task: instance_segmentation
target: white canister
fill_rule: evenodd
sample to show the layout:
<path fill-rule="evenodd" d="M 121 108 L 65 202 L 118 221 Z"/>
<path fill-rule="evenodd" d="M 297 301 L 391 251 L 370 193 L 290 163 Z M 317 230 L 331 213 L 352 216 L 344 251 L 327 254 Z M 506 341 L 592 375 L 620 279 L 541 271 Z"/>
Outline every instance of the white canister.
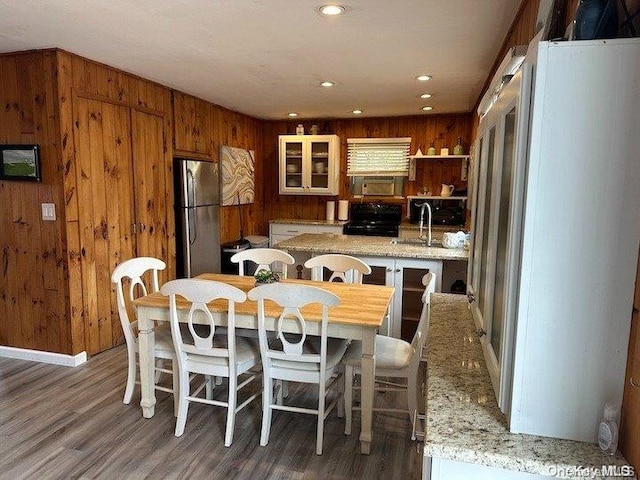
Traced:
<path fill-rule="evenodd" d="M 335 201 L 327 201 L 326 208 L 326 221 L 331 222 L 333 222 L 335 218 Z"/>
<path fill-rule="evenodd" d="M 338 220 L 345 221 L 343 220 L 348 220 L 349 201 L 347 200 L 339 200 L 338 211 Z"/>

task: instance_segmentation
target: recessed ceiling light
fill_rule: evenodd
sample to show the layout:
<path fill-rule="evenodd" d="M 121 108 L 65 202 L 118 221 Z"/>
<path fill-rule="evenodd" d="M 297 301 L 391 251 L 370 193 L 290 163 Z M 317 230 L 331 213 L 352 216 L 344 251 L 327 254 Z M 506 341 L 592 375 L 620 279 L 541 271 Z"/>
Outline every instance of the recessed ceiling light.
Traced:
<path fill-rule="evenodd" d="M 417 80 L 422 81 L 427 81 L 431 79 L 431 76 L 427 75 L 420 75 L 416 77 Z"/>
<path fill-rule="evenodd" d="M 288 114 L 289 117 L 295 117 L 299 115 L 295 112 L 291 112 L 289 113 Z"/>
<path fill-rule="evenodd" d="M 356 109 L 352 111 L 352 113 L 357 115 L 362 113 L 362 111 L 358 109 Z"/>
<path fill-rule="evenodd" d="M 335 4 L 328 4 L 320 7 L 319 10 L 320 13 L 327 16 L 332 16 L 339 15 L 345 12 L 345 7 L 341 5 Z"/>
<path fill-rule="evenodd" d="M 433 109 L 433 107 L 429 106 L 423 106 L 422 109 L 424 111 L 429 111 Z"/>
<path fill-rule="evenodd" d="M 334 86 L 334 82 L 330 81 L 323 81 L 321 84 L 321 86 L 326 87 L 330 87 Z"/>
<path fill-rule="evenodd" d="M 428 93 L 424 93 L 420 95 L 420 98 L 425 99 L 431 98 L 432 96 L 432 95 Z"/>

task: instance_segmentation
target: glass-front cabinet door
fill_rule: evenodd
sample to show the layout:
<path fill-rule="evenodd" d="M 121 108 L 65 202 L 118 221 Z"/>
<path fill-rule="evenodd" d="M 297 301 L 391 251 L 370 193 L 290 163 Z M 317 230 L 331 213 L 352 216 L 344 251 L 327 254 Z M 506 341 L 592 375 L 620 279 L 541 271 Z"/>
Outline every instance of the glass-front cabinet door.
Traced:
<path fill-rule="evenodd" d="M 337 195 L 339 191 L 339 179 L 340 149 L 339 138 L 335 135 L 284 135 L 279 137 L 280 178 L 279 183 L 279 194 L 310 195 Z"/>
<path fill-rule="evenodd" d="M 490 376 L 501 410 L 506 413 L 510 410 L 509 400 L 511 387 L 510 371 L 515 323 L 515 306 L 519 265 L 518 256 L 521 232 L 524 172 L 526 160 L 526 124 L 528 120 L 528 105 L 522 94 L 524 82 L 528 93 L 529 83 L 529 70 L 520 70 L 505 88 L 494 105 L 482 120 L 479 130 L 480 160 L 477 187 L 478 200 L 472 221 L 473 231 L 473 265 L 469 270 L 471 278 L 470 299 L 475 300 L 472 304 L 472 310 L 480 335 Z"/>

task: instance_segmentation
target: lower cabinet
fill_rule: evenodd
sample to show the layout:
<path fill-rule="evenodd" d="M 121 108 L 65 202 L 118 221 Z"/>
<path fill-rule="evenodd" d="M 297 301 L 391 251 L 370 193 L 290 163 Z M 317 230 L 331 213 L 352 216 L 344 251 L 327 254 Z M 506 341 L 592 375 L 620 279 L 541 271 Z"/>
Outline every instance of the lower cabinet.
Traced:
<path fill-rule="evenodd" d="M 406 259 L 379 257 L 358 257 L 369 265 L 372 269 L 371 275 L 365 277 L 364 282 L 395 287 L 395 291 L 390 310 L 391 314 L 386 325 L 380 329 L 380 333 L 409 341 L 410 342 L 417 328 L 422 308 L 422 296 L 424 289 L 421 280 L 425 273 L 432 272 L 436 274 L 436 291 L 441 292 L 442 266 L 442 261 Z"/>

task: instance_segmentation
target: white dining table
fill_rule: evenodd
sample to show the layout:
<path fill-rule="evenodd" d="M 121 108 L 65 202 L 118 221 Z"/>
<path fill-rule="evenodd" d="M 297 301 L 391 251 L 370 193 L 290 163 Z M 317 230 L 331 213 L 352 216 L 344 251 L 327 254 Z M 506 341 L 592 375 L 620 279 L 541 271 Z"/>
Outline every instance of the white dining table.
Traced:
<path fill-rule="evenodd" d="M 361 453 L 369 455 L 373 436 L 372 422 L 375 373 L 375 337 L 386 316 L 394 291 L 392 287 L 366 284 L 362 285 L 319 281 L 285 279 L 280 281 L 284 289 L 287 283 L 299 283 L 313 285 L 330 291 L 340 297 L 340 304 L 329 310 L 328 336 L 362 342 L 361 397 L 361 430 L 360 435 Z M 157 292 L 136 300 L 138 327 L 141 398 L 140 404 L 145 418 L 153 417 L 156 403 L 154 383 L 155 376 L 154 329 L 157 321 L 164 322 L 169 321 L 169 307 L 168 298 Z M 235 319 L 237 328 L 257 329 L 257 302 L 247 301 L 235 304 Z M 201 274 L 197 278 L 222 282 L 233 285 L 246 292 L 254 288 L 254 277 L 219 274 Z M 320 335 L 321 309 L 319 305 L 311 305 L 301 310 L 306 320 L 309 335 Z M 225 301 L 214 301 L 208 304 L 217 324 L 225 326 L 227 305 Z M 275 330 L 275 319 L 280 315 L 280 308 L 268 302 L 265 308 L 267 330 Z M 293 320 L 282 325 L 285 332 L 299 333 L 299 324 Z M 186 303 L 182 309 L 178 302 L 180 321 L 186 320 Z"/>

